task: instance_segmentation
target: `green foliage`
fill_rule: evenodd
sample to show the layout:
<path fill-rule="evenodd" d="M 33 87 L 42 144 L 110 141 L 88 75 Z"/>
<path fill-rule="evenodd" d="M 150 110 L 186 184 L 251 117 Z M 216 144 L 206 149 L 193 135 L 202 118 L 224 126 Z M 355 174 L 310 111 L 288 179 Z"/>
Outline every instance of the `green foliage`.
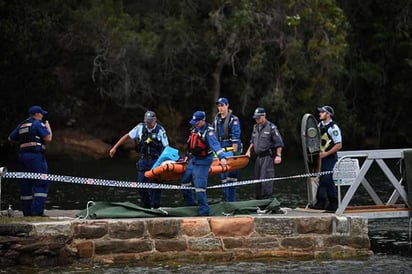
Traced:
<path fill-rule="evenodd" d="M 348 73 L 346 79 L 347 84 L 345 88 L 348 104 L 352 111 L 357 115 L 358 119 L 352 126 L 353 132 L 351 137 L 355 139 L 365 139 L 374 147 L 403 147 L 410 143 L 410 118 L 411 113 L 409 105 L 412 100 L 412 94 L 407 91 L 412 83 L 409 76 L 412 72 L 408 61 L 411 51 L 412 41 L 409 34 L 412 26 L 412 20 L 410 16 L 412 5 L 410 1 L 398 1 L 394 2 L 380 1 L 364 1 L 360 2 L 346 1 L 340 1 L 348 17 L 348 21 L 352 27 L 348 42 L 350 51 L 347 57 L 347 67 Z"/>
<path fill-rule="evenodd" d="M 216 111 L 214 103 L 217 96 L 229 97 L 230 106 L 240 118 L 245 143 L 253 122 L 250 116 L 256 106 L 266 107 L 269 119 L 278 124 L 290 149 L 300 146 L 299 126 L 302 115 L 307 112 L 314 113 L 318 105 L 331 104 L 337 111 L 336 118 L 344 130 L 345 144 L 355 146 L 365 137 L 377 138 L 380 145 L 401 143 L 409 144 L 409 113 L 405 109 L 412 96 L 406 91 L 410 84 L 411 64 L 411 20 L 409 14 L 411 3 L 405 0 L 397 2 L 376 1 L 292 0 L 217 0 L 211 1 L 185 0 L 118 1 L 113 0 L 0 1 L 1 68 L 4 73 L 0 77 L 6 100 L 0 103 L 5 117 L 2 126 L 9 129 L 31 104 L 42 104 L 54 113 L 57 126 L 64 127 L 68 120 L 75 121 L 74 125 L 100 129 L 102 122 L 111 135 L 138 121 L 146 109 L 154 109 L 176 143 L 185 139 L 188 118 L 197 109 L 205 110 L 211 119 Z"/>

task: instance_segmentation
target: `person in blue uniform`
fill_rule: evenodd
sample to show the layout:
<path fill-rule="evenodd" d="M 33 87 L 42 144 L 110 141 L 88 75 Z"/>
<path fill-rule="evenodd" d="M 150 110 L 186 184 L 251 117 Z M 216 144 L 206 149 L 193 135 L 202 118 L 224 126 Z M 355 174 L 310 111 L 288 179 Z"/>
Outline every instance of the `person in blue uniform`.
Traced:
<path fill-rule="evenodd" d="M 206 114 L 202 111 L 196 111 L 193 115 L 189 123 L 193 126 L 188 141 L 188 152 L 187 156 L 189 161 L 181 180 L 182 185 L 190 186 L 194 185 L 198 208 L 197 216 L 207 216 L 210 214 L 210 210 L 206 194 L 209 169 L 213 161 L 214 157 L 213 153 L 215 153 L 219 159 L 222 166 L 226 166 L 227 162 L 225 155 L 216 137 L 214 129 L 207 124 L 205 118 Z M 192 190 L 182 190 L 184 199 L 187 206 L 195 206 L 196 204 L 194 194 Z"/>
<path fill-rule="evenodd" d="M 112 148 L 109 153 L 110 157 L 114 157 L 118 147 L 128 140 L 135 140 L 137 143 L 137 147 L 140 157 L 137 163 L 138 173 L 138 182 L 149 182 L 148 178 L 143 175 L 146 171 L 150 170 L 161 154 L 162 152 L 169 144 L 165 129 L 161 125 L 157 123 L 157 118 L 155 112 L 151 111 L 147 111 L 144 115 L 144 121 L 140 123 L 119 139 L 117 143 Z M 139 189 L 143 207 L 148 208 L 159 208 L 161 204 L 161 189 Z"/>
<path fill-rule="evenodd" d="M 233 114 L 231 109 L 229 109 L 229 102 L 227 98 L 221 97 L 216 102 L 218 112 L 216 116 L 212 125 L 215 131 L 218 140 L 223 150 L 227 156 L 240 155 L 242 148 L 241 141 L 240 137 L 241 133 L 239 118 Z M 233 170 L 235 171 L 225 172 L 220 174 L 221 182 L 224 183 L 232 183 L 237 181 L 239 172 L 238 170 Z M 225 201 L 230 202 L 236 202 L 236 189 L 235 185 L 230 187 L 223 188 Z"/>
<path fill-rule="evenodd" d="M 24 172 L 30 172 L 48 174 L 48 166 L 45 155 L 45 144 L 52 141 L 52 132 L 50 124 L 48 121 L 42 121 L 48 112 L 39 106 L 33 106 L 29 108 L 29 117 L 22 122 L 12 131 L 8 137 L 9 141 L 19 143 L 19 152 L 18 157 L 21 167 Z M 26 216 L 45 216 L 44 211 L 48 193 L 48 180 L 34 179 L 20 179 L 20 197 L 23 215 Z"/>
<path fill-rule="evenodd" d="M 252 148 L 257 157 L 254 168 L 254 175 L 255 179 L 261 179 L 274 178 L 275 174 L 275 164 L 280 164 L 282 161 L 282 152 L 284 145 L 282 138 L 276 125 L 266 119 L 266 114 L 264 108 L 259 107 L 254 110 L 253 120 L 254 118 L 256 122 L 253 128 L 250 145 L 245 155 L 249 157 L 251 156 Z M 264 182 L 262 183 L 256 184 L 256 199 L 264 199 L 271 198 L 273 194 L 273 182 Z"/>
<path fill-rule="evenodd" d="M 318 107 L 320 123 L 318 124 L 321 136 L 321 150 L 320 154 L 321 162 L 321 171 L 332 171 L 338 159 L 337 153 L 342 147 L 342 137 L 340 128 L 332 118 L 335 114 L 334 109 L 330 106 Z M 312 207 L 318 209 L 324 209 L 332 211 L 336 211 L 338 205 L 338 201 L 336 188 L 332 174 L 321 175 L 319 181 L 319 186 L 317 192 L 317 203 Z"/>

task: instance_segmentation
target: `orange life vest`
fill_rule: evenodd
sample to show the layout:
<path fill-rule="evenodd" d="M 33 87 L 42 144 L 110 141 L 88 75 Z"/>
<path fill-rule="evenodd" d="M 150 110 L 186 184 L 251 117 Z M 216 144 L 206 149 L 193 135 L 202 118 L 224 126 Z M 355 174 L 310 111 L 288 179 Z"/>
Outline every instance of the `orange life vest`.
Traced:
<path fill-rule="evenodd" d="M 190 153 L 191 153 L 195 156 L 206 157 L 209 153 L 209 151 L 207 143 L 205 139 L 205 134 L 207 133 L 207 129 L 203 134 L 192 132 L 190 136 L 188 141 L 189 149 Z"/>

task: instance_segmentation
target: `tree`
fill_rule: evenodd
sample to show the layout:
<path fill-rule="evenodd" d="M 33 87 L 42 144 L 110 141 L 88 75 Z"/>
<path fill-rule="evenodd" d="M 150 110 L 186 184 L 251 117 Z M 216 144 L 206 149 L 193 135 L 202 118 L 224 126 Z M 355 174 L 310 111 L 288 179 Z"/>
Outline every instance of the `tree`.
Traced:
<path fill-rule="evenodd" d="M 348 39 L 350 46 L 350 51 L 347 57 L 346 97 L 351 110 L 356 114 L 357 120 L 352 124 L 353 130 L 353 139 L 365 141 L 364 145 L 372 147 L 405 147 L 411 143 L 411 122 L 409 118 L 412 114 L 409 105 L 412 101 L 412 95 L 408 90 L 412 83 L 409 76 L 412 72 L 410 54 L 412 47 L 411 33 L 412 21 L 410 14 L 412 6 L 411 1 L 398 1 L 394 2 L 380 1 L 339 1 L 345 11 L 351 26 L 350 35 Z"/>

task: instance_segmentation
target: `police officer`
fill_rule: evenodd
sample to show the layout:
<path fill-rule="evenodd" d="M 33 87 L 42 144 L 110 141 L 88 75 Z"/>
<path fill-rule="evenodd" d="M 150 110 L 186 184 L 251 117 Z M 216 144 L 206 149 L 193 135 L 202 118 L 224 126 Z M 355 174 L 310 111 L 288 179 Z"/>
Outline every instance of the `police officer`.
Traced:
<path fill-rule="evenodd" d="M 266 119 L 266 114 L 264 108 L 259 107 L 254 110 L 253 120 L 255 118 L 256 123 L 253 128 L 250 145 L 245 155 L 251 156 L 252 148 L 257 156 L 254 169 L 254 177 L 257 179 L 261 179 L 274 178 L 275 174 L 274 164 L 280 164 L 282 160 L 282 151 L 284 144 L 276 125 Z M 265 183 L 256 184 L 256 199 L 263 199 L 270 198 L 273 193 L 273 182 L 263 182 Z"/>
<path fill-rule="evenodd" d="M 165 129 L 161 125 L 157 123 L 157 118 L 155 112 L 151 111 L 147 111 L 144 115 L 144 121 L 140 123 L 118 140 L 118 141 L 109 152 L 110 157 L 114 157 L 118 147 L 129 139 L 135 140 L 138 145 L 139 159 L 137 163 L 138 173 L 138 182 L 149 182 L 148 178 L 144 176 L 145 172 L 151 169 L 153 165 L 159 157 L 162 152 L 169 144 Z M 148 208 L 160 208 L 161 189 L 139 189 L 143 207 Z"/>
<path fill-rule="evenodd" d="M 231 109 L 229 109 L 229 102 L 227 98 L 221 97 L 216 102 L 218 112 L 216 116 L 212 125 L 215 131 L 218 140 L 226 156 L 240 155 L 242 149 L 240 136 L 241 134 L 240 123 L 238 117 L 233 114 Z M 225 173 L 221 173 L 220 176 L 222 183 L 228 183 L 237 182 L 239 170 L 235 170 Z M 236 202 L 236 189 L 235 185 L 230 187 L 224 187 L 224 193 L 225 201 L 230 202 Z"/>
<path fill-rule="evenodd" d="M 198 216 L 208 216 L 210 213 L 206 192 L 207 187 L 208 173 L 214 158 L 213 152 L 216 153 L 222 166 L 226 166 L 227 162 L 222 149 L 217 139 L 213 128 L 208 125 L 205 120 L 205 112 L 201 111 L 196 111 L 193 115 L 189 123 L 193 126 L 191 133 L 188 139 L 188 155 L 189 160 L 188 165 L 181 179 L 182 185 L 191 186 L 193 182 L 195 189 L 198 207 Z M 192 206 L 196 205 L 193 192 L 192 190 L 183 190 L 183 196 L 187 206 Z"/>
<path fill-rule="evenodd" d="M 44 116 L 48 113 L 39 106 L 31 106 L 28 111 L 30 116 L 16 127 L 10 134 L 8 138 L 9 141 L 19 143 L 19 153 L 18 158 L 22 168 L 26 172 L 42 173 L 47 174 L 48 172 L 48 165 L 44 154 L 45 150 L 45 142 L 52 142 L 52 130 L 48 121 L 43 121 Z M 23 214 L 25 216 L 44 216 L 44 208 L 48 193 L 48 181 L 39 179 L 20 179 L 20 197 Z"/>
<path fill-rule="evenodd" d="M 321 162 L 321 171 L 332 171 L 338 159 L 337 153 L 342 147 L 342 138 L 341 131 L 337 124 L 331 119 L 334 114 L 334 109 L 330 106 L 326 105 L 318 108 L 320 121 L 319 126 L 321 134 L 321 150 L 320 154 Z M 335 183 L 334 183 L 332 174 L 328 174 L 320 176 L 319 185 L 317 192 L 317 203 L 312 207 L 318 209 L 324 209 L 332 211 L 336 211 L 338 205 L 338 201 Z"/>

